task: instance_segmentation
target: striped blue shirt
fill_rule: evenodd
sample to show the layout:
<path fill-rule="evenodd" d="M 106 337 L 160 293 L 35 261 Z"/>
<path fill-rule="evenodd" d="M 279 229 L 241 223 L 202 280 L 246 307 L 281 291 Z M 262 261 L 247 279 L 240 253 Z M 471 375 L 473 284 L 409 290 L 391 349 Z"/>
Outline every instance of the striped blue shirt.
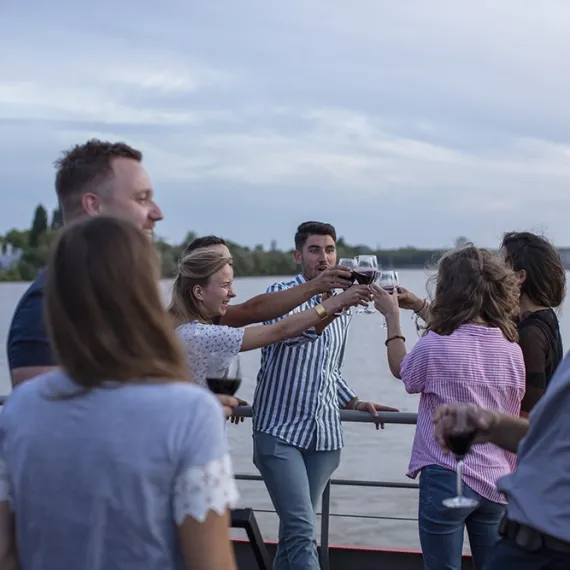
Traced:
<path fill-rule="evenodd" d="M 343 447 L 343 435 L 339 410 L 357 395 L 347 385 L 341 373 L 348 329 L 351 318 L 347 313 L 335 318 L 319 335 L 313 328 L 294 338 L 262 348 L 261 368 L 258 374 L 253 406 L 253 429 L 270 434 L 302 449 L 308 449 L 314 442 L 317 450 L 335 450 Z M 301 274 L 292 281 L 275 283 L 268 288 L 268 292 L 283 291 L 307 281 Z M 317 295 L 292 311 L 294 313 L 313 308 L 323 301 L 321 295 Z M 280 319 L 264 323 L 270 324 Z"/>

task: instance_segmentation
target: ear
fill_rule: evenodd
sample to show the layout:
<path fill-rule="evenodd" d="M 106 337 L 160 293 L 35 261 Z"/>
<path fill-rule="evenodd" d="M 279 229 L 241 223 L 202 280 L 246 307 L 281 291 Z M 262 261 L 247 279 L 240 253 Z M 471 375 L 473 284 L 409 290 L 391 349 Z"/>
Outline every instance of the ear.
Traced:
<path fill-rule="evenodd" d="M 82 208 L 87 215 L 97 215 L 101 213 L 101 200 L 99 196 L 93 193 L 87 193 L 82 196 L 81 202 Z"/>
<path fill-rule="evenodd" d="M 526 271 L 524 269 L 517 272 L 517 276 L 519 283 L 519 285 L 522 285 L 525 281 L 527 276 Z"/>
<path fill-rule="evenodd" d="M 202 301 L 204 300 L 203 288 L 199 285 L 194 285 L 192 289 L 192 292 L 194 296 L 197 300 Z"/>
<path fill-rule="evenodd" d="M 296 250 L 294 250 L 293 253 L 293 257 L 295 262 L 299 265 L 303 264 L 302 263 L 302 255 L 300 251 Z"/>

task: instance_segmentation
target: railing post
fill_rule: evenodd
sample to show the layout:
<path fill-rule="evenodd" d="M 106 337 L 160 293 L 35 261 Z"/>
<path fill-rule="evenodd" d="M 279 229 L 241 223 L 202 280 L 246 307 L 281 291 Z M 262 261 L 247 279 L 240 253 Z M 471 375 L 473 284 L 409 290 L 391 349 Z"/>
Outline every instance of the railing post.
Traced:
<path fill-rule="evenodd" d="M 320 553 L 320 562 L 321 570 L 329 570 L 329 529 L 330 507 L 330 493 L 331 483 L 329 479 L 327 483 L 322 495 L 321 522 Z"/>

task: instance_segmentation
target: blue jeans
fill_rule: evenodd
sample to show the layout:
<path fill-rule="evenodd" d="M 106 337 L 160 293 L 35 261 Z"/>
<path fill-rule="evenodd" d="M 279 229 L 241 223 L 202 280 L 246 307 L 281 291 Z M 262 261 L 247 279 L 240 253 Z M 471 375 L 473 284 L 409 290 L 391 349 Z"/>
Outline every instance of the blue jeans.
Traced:
<path fill-rule="evenodd" d="M 312 449 L 300 449 L 266 433 L 254 431 L 253 436 L 254 447 L 253 462 L 261 473 L 279 519 L 279 541 L 273 567 L 277 570 L 320 570 L 317 549 L 317 536 L 315 512 L 327 482 L 340 463 L 341 450 L 329 451 L 316 451 L 313 444 Z"/>
<path fill-rule="evenodd" d="M 460 570 L 465 526 L 467 528 L 475 570 L 481 570 L 488 559 L 491 550 L 499 538 L 498 529 L 500 521 L 505 511 L 505 506 L 485 499 L 465 484 L 462 489 L 465 496 L 479 500 L 479 506 L 474 508 L 452 509 L 443 506 L 442 500 L 456 495 L 456 472 L 434 465 L 423 468 L 420 477 L 418 526 L 425 570 Z"/>
<path fill-rule="evenodd" d="M 544 548 L 541 549 L 536 552 L 529 552 L 519 547 L 511 540 L 507 538 L 501 538 L 490 554 L 488 563 L 484 570 L 568 570 L 570 567 L 570 554 L 557 552 Z"/>

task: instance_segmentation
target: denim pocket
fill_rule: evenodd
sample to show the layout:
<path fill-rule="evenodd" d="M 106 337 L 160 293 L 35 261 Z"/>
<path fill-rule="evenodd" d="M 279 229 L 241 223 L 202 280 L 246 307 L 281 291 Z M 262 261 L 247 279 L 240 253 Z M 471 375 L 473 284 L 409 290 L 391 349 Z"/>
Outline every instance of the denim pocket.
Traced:
<path fill-rule="evenodd" d="M 428 506 L 435 509 L 449 511 L 443 505 L 443 500 L 456 495 L 456 472 L 436 465 L 430 465 L 422 469 L 420 477 L 420 505 Z"/>

